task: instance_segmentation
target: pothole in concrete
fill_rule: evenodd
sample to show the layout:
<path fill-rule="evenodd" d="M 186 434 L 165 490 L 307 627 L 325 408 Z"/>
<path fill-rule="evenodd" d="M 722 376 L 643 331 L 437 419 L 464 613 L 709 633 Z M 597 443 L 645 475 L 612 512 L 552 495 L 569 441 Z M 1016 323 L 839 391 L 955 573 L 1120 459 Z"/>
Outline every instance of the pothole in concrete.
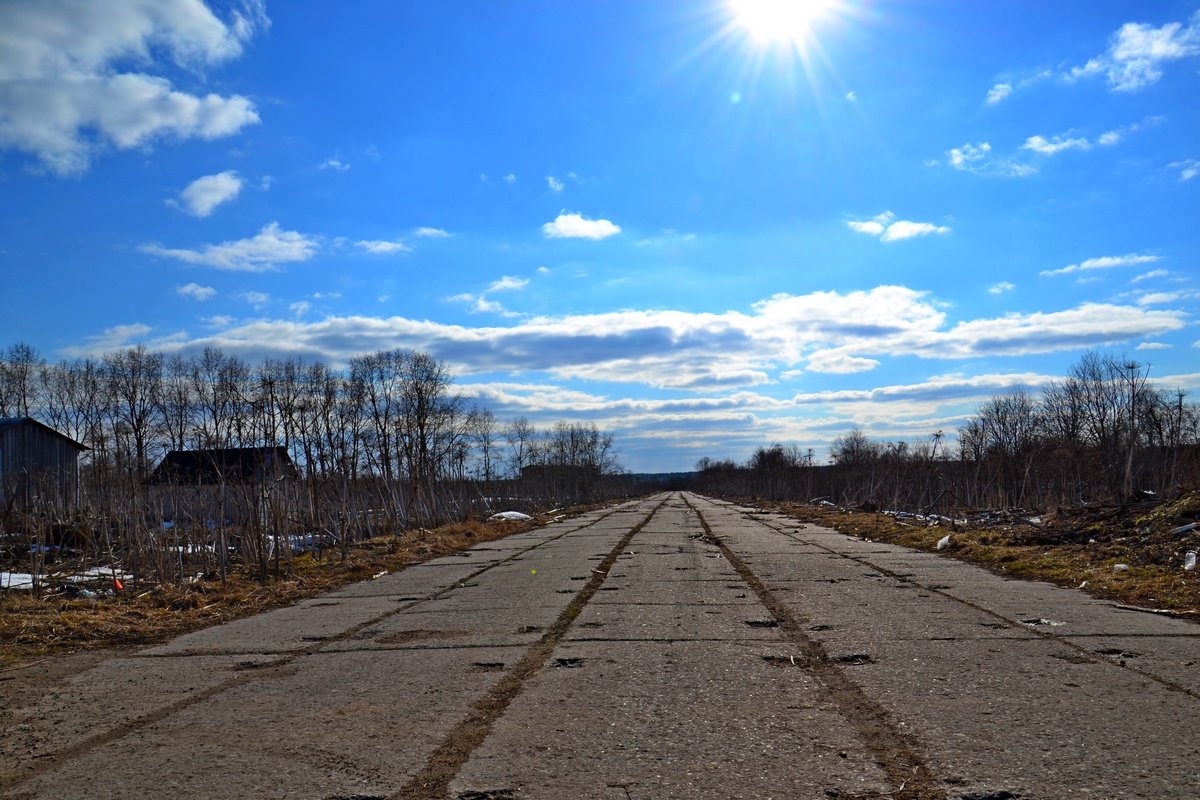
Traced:
<path fill-rule="evenodd" d="M 609 586 L 603 586 L 598 590 L 603 591 L 617 591 L 621 587 Z"/>
<path fill-rule="evenodd" d="M 845 654 L 832 657 L 831 660 L 835 663 L 852 666 L 859 665 L 873 664 L 878 662 L 870 654 L 862 653 L 852 653 L 850 654 Z"/>
<path fill-rule="evenodd" d="M 460 793 L 456 796 L 456 800 L 515 800 L 516 796 L 515 791 L 511 789 L 490 789 L 488 790 L 473 790 Z"/>
<path fill-rule="evenodd" d="M 1059 627 L 1067 624 L 1064 622 L 1048 619 L 1031 617 L 1018 620 L 1023 624 L 1035 627 Z"/>
<path fill-rule="evenodd" d="M 351 637 L 353 640 L 360 640 L 373 639 L 384 631 L 378 628 L 369 628 L 358 632 Z"/>
<path fill-rule="evenodd" d="M 503 671 L 505 667 L 504 662 L 473 662 L 470 671 L 475 673 L 498 672 Z"/>
<path fill-rule="evenodd" d="M 562 590 L 557 590 L 556 593 L 561 594 L 575 594 L 574 590 L 570 589 L 560 589 Z"/>
<path fill-rule="evenodd" d="M 584 661 L 584 659 L 580 657 L 563 657 L 561 658 L 555 658 L 551 665 L 554 668 L 572 669 L 581 667 Z"/>
<path fill-rule="evenodd" d="M 330 637 L 326 635 L 307 635 L 299 637 L 300 641 L 316 642 L 325 641 L 329 639 Z"/>
<path fill-rule="evenodd" d="M 766 620 L 745 620 L 744 623 L 748 626 L 754 628 L 777 628 L 779 624 L 778 620 L 772 619 Z"/>
<path fill-rule="evenodd" d="M 544 629 L 540 626 L 532 625 L 526 625 L 518 628 L 516 632 L 525 634 L 541 632 Z"/>
<path fill-rule="evenodd" d="M 1076 652 L 1058 653 L 1052 654 L 1052 657 L 1074 664 L 1089 664 L 1094 663 L 1094 660 L 1084 654 Z"/>
<path fill-rule="evenodd" d="M 597 622 L 584 622 L 578 624 L 578 627 L 583 628 L 598 628 L 603 626 L 603 623 Z"/>
<path fill-rule="evenodd" d="M 1142 654 L 1132 651 L 1126 651 L 1120 648 L 1103 648 L 1093 651 L 1103 656 L 1120 659 L 1130 659 L 1139 657 Z"/>
<path fill-rule="evenodd" d="M 315 608 L 337 606 L 341 604 L 337 602 L 315 602 L 317 603 L 312 603 L 307 606 L 309 608 Z"/>
<path fill-rule="evenodd" d="M 399 631 L 377 637 L 376 641 L 385 644 L 398 644 L 416 641 L 454 638 L 469 635 L 469 631 L 420 629 Z"/>
<path fill-rule="evenodd" d="M 932 584 L 927 587 L 928 589 L 937 591 L 946 590 L 953 588 L 952 586 L 945 584 Z"/>
<path fill-rule="evenodd" d="M 571 576 L 568 580 L 577 581 L 584 581 L 588 579 L 587 576 Z"/>

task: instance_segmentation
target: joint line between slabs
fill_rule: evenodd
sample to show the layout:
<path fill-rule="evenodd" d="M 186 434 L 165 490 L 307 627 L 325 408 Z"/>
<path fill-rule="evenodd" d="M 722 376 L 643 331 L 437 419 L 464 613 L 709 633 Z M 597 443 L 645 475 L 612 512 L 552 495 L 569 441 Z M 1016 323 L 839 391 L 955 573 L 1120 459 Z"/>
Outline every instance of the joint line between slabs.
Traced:
<path fill-rule="evenodd" d="M 895 788 L 889 796 L 903 800 L 946 800 L 946 796 L 911 736 L 898 728 L 889 712 L 875 701 L 836 664 L 829 657 L 822 644 L 805 633 L 801 621 L 786 604 L 772 594 L 757 576 L 721 538 L 715 535 L 700 509 L 685 494 L 684 501 L 697 517 L 704 531 L 704 540 L 720 549 L 723 556 L 778 622 L 778 629 L 800 650 L 809 671 L 826 689 L 841 716 L 854 726 L 869 751 Z"/>
<path fill-rule="evenodd" d="M 1159 684 L 1170 691 L 1181 693 L 1195 699 L 1200 699 L 1200 692 L 1126 662 L 1098 656 L 1086 647 L 1070 640 L 1074 637 L 1117 638 L 1140 638 L 1136 635 L 1125 637 L 1120 634 L 1081 634 L 1057 633 L 1025 625 L 975 602 L 953 595 L 948 591 L 915 581 L 905 575 L 874 563 L 862 557 L 837 551 L 770 524 L 767 519 L 756 517 L 733 506 L 735 512 L 791 540 L 818 548 L 838 557 L 849 560 L 878 572 L 883 575 L 965 606 L 1003 622 L 1008 628 L 1033 634 L 1039 637 L 1056 642 L 1088 658 L 1090 662 L 1107 664 L 1122 669 Z M 1178 634 L 1183 638 L 1193 637 L 1197 634 Z"/>
<path fill-rule="evenodd" d="M 651 520 L 669 498 L 665 498 L 652 508 L 648 515 L 625 534 L 594 571 L 590 579 L 576 594 L 554 623 L 545 633 L 484 697 L 475 703 L 468 714 L 442 741 L 423 766 L 390 800 L 444 800 L 448 795 L 450 784 L 475 751 L 489 736 L 495 722 L 522 691 L 527 680 L 542 668 L 588 602 L 598 591 L 618 559 L 633 539 Z"/>

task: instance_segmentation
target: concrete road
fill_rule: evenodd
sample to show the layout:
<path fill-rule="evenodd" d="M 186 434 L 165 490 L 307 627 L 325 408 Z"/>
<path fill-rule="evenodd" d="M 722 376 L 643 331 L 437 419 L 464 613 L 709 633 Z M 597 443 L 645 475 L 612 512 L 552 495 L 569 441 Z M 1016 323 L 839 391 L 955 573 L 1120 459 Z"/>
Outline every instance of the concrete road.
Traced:
<path fill-rule="evenodd" d="M 489 544 L 277 611 L 178 638 L 166 645 L 103 660 L 49 692 L 3 694 L 10 706 L 0 713 L 0 798 L 460 798 L 464 800 L 515 798 L 943 798 L 947 799 L 1200 798 L 1200 627 L 1114 605 L 1048 584 L 1011 580 L 935 555 L 849 538 L 822 528 L 688 494 L 671 494 L 634 502 Z"/>

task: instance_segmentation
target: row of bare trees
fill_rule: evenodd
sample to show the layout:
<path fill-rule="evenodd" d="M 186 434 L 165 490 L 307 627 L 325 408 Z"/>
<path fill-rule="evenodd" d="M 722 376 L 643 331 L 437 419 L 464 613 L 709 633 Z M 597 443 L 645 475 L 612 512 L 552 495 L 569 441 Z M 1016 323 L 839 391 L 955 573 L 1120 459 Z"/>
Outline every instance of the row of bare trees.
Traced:
<path fill-rule="evenodd" d="M 901 509 L 931 510 L 942 505 L 1002 507 L 1069 505 L 1093 502 L 1123 502 L 1147 492 L 1166 497 L 1200 485 L 1200 406 L 1188 402 L 1185 391 L 1160 389 L 1150 383 L 1148 365 L 1115 355 L 1088 351 L 1060 380 L 1045 385 L 1037 396 L 1020 389 L 991 397 L 957 430 L 957 447 L 947 447 L 942 430 L 918 442 L 872 440 L 858 427 L 832 441 L 828 464 L 817 464 L 813 451 L 778 445 L 758 448 L 746 464 L 703 459 L 696 466 L 701 490 L 784 499 L 827 497 L 841 504 L 872 504 Z"/>
<path fill-rule="evenodd" d="M 49 362 L 25 343 L 0 349 L 0 417 L 33 417 L 88 447 L 82 460 L 80 505 L 68 518 L 60 508 L 39 509 L 43 519 L 103 525 L 91 537 L 117 550 L 139 550 L 163 519 L 198 522 L 195 539 L 178 546 L 206 552 L 213 548 L 213 519 L 221 528 L 231 507 L 251 509 L 237 537 L 254 539 L 259 560 L 280 550 L 266 539 L 318 529 L 345 543 L 368 534 L 436 524 L 475 513 L 589 501 L 627 492 L 611 436 L 592 425 L 560 422 L 540 431 L 523 417 L 502 425 L 491 410 L 470 405 L 455 389 L 448 366 L 425 353 L 395 350 L 354 357 L 344 371 L 311 360 L 265 358 L 255 364 L 213 347 L 192 355 L 157 353 L 138 345 L 93 358 Z M 155 466 L 168 451 L 283 447 L 301 477 L 289 485 L 221 485 L 219 508 L 197 508 L 191 486 L 147 486 Z"/>

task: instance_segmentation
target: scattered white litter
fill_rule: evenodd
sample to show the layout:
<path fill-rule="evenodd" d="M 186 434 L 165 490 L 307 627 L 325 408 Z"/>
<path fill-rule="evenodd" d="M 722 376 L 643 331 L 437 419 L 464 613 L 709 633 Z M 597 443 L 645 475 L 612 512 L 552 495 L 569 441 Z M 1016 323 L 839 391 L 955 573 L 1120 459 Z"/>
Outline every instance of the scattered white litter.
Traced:
<path fill-rule="evenodd" d="M 1196 570 L 1197 560 L 1197 551 L 1189 551 L 1185 554 L 1184 561 L 1184 571 L 1192 572 Z"/>
<path fill-rule="evenodd" d="M 944 549 L 950 545 L 951 541 L 951 535 L 946 535 L 940 539 L 937 543 L 936 548 L 940 550 Z"/>
<path fill-rule="evenodd" d="M 529 515 L 514 511 L 506 511 L 493 514 L 488 521 L 528 521 L 533 518 Z"/>
<path fill-rule="evenodd" d="M 1113 572 L 1123 572 L 1129 570 L 1129 565 L 1124 563 L 1118 563 L 1113 565 Z"/>
<path fill-rule="evenodd" d="M 84 578 L 116 579 L 124 582 L 133 580 L 133 575 L 122 571 L 115 571 L 111 568 L 101 567 L 92 567 L 73 574 L 75 577 Z"/>

